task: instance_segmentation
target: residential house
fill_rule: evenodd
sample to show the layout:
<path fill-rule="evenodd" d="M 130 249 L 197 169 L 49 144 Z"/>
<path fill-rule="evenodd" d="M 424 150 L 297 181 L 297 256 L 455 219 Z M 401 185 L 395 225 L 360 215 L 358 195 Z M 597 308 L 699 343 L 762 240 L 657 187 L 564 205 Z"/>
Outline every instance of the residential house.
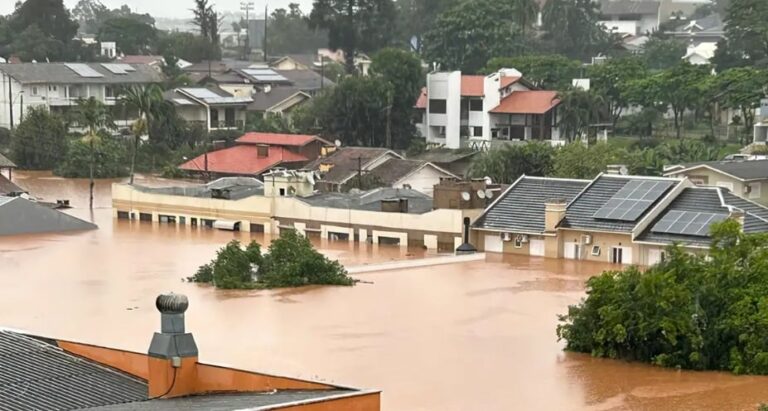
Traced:
<path fill-rule="evenodd" d="M 28 334 L 21 331 L 0 329 L 0 367 L 5 377 L 0 383 L 0 402 L 6 410 L 131 410 L 135 411 L 192 410 L 217 410 L 221 411 L 283 409 L 306 411 L 325 409 L 376 411 L 380 410 L 380 392 L 339 386 L 327 383 L 250 371 L 200 361 L 198 346 L 193 335 L 185 326 L 185 315 L 189 302 L 186 296 L 171 293 L 158 296 L 153 303 L 160 313 L 160 331 L 153 334 L 147 352 L 133 352 L 87 343 Z"/>
<path fill-rule="evenodd" d="M 389 158 L 381 164 L 367 172 L 363 177 L 370 179 L 373 185 L 380 187 L 386 187 L 406 189 L 412 189 L 430 196 L 433 194 L 433 187 L 443 179 L 450 178 L 458 179 L 458 176 L 427 161 L 402 159 L 398 158 Z"/>
<path fill-rule="evenodd" d="M 96 225 L 30 200 L 21 196 L 11 197 L 0 196 L 0 236 L 57 232 L 82 231 L 96 229 Z M 13 190 L 5 194 L 20 194 L 15 185 L 8 186 L 9 181 L 0 181 L 0 191 Z M 0 175 L 0 180 L 6 179 Z"/>
<path fill-rule="evenodd" d="M 454 150 L 443 148 L 434 148 L 414 156 L 409 156 L 409 159 L 425 161 L 429 162 L 460 177 L 465 178 L 469 177 L 469 171 L 472 161 L 479 152 L 471 150 Z"/>
<path fill-rule="evenodd" d="M 237 139 L 234 146 L 206 153 L 182 164 L 179 168 L 185 171 L 195 174 L 225 176 L 258 176 L 274 168 L 279 167 L 298 169 L 325 153 L 332 144 L 316 136 L 308 135 L 265 133 L 248 133 Z"/>
<path fill-rule="evenodd" d="M 713 4 L 713 0 L 659 0 L 660 4 L 659 13 L 661 22 L 675 21 L 684 22 L 688 21 L 690 16 L 691 16 L 701 7 Z"/>
<path fill-rule="evenodd" d="M 316 183 L 316 189 L 325 192 L 338 192 L 350 188 L 346 185 L 355 177 L 369 172 L 388 160 L 394 158 L 403 159 L 403 157 L 391 150 L 383 148 L 351 147 L 342 147 L 326 156 L 319 158 L 306 165 L 304 169 L 318 172 L 321 176 L 321 180 Z"/>
<path fill-rule="evenodd" d="M 154 67 L 157 71 L 162 71 L 162 68 L 165 64 L 165 60 L 163 56 L 157 55 L 125 55 L 117 57 L 116 62 L 124 64 L 145 64 Z M 193 64 L 183 59 L 178 59 L 176 64 L 179 69 L 184 69 L 191 66 Z"/>
<path fill-rule="evenodd" d="M 52 112 L 67 115 L 76 107 L 78 100 L 93 97 L 111 108 L 115 123 L 120 127 L 128 127 L 138 118 L 138 114 L 119 104 L 118 93 L 120 88 L 130 86 L 144 86 L 162 81 L 161 74 L 149 66 L 140 64 L 96 63 L 20 63 L 22 64 L 0 64 L 0 127 L 12 128 L 22 120 L 24 113 L 33 107 L 44 107 Z"/>
<path fill-rule="evenodd" d="M 695 45 L 689 45 L 685 54 L 682 59 L 694 65 L 706 65 L 710 64 L 710 61 L 714 56 L 717 49 L 717 43 L 709 42 L 701 42 Z"/>
<path fill-rule="evenodd" d="M 755 145 L 766 146 L 768 143 L 768 99 L 761 99 L 760 106 L 757 118 L 755 122 L 754 129 L 754 133 L 753 144 Z"/>
<path fill-rule="evenodd" d="M 649 34 L 657 30 L 660 22 L 660 5 L 659 1 L 649 0 L 602 0 L 600 3 L 600 22 L 608 32 L 633 35 Z"/>
<path fill-rule="evenodd" d="M 18 166 L 5 156 L 0 153 L 0 175 L 5 177 L 9 180 L 13 180 L 13 172 Z"/>
<path fill-rule="evenodd" d="M 716 43 L 725 38 L 725 26 L 721 16 L 717 12 L 700 19 L 688 20 L 683 20 L 680 25 L 670 31 L 666 31 L 665 34 L 687 42 L 693 45 L 701 43 Z"/>
<path fill-rule="evenodd" d="M 248 105 L 248 112 L 261 113 L 265 119 L 270 114 L 290 117 L 291 112 L 304 103 L 312 98 L 310 95 L 294 87 L 279 87 L 273 88 L 269 87 L 252 95 L 253 102 Z"/>
<path fill-rule="evenodd" d="M 674 165 L 666 167 L 663 175 L 673 177 L 686 177 L 696 185 L 720 187 L 727 189 L 735 195 L 768 206 L 768 160 L 753 160 L 751 161 L 721 161 Z"/>
<path fill-rule="evenodd" d="M 199 124 L 207 131 L 222 130 L 243 130 L 246 121 L 248 105 L 253 102 L 253 98 L 235 96 L 222 89 L 213 87 L 205 88 L 196 88 L 188 87 L 174 89 L 164 93 L 165 100 L 173 104 L 179 116 L 188 122 Z"/>
<path fill-rule="evenodd" d="M 342 65 L 346 65 L 346 59 L 344 51 L 340 49 L 335 50 L 325 49 L 319 49 L 317 53 L 319 57 L 323 61 L 329 60 Z M 366 76 L 369 74 L 369 70 L 372 63 L 372 59 L 364 53 L 357 53 L 354 58 L 354 66 L 361 75 Z"/>
<path fill-rule="evenodd" d="M 276 58 L 269 63 L 269 67 L 279 71 L 300 70 L 311 70 L 315 68 L 315 56 L 311 54 L 305 54 L 301 55 L 294 54 Z"/>
<path fill-rule="evenodd" d="M 745 233 L 768 232 L 768 208 L 737 196 L 722 187 L 699 187 L 686 178 L 646 177 L 603 174 L 591 181 L 529 177 L 523 176 L 506 190 L 473 224 L 473 241 L 482 251 L 627 264 L 651 265 L 663 260 L 666 247 L 674 243 L 680 244 L 691 253 L 706 252 L 711 242 L 710 231 L 712 224 L 729 218 L 739 221 Z"/>
<path fill-rule="evenodd" d="M 421 111 L 421 121 L 417 126 L 429 145 L 442 146 L 453 149 L 468 147 L 476 149 L 489 149 L 493 143 L 516 141 L 543 141 L 555 145 L 560 145 L 566 142 L 561 138 L 557 110 L 559 103 L 556 91 L 538 90 L 526 81 L 518 70 L 502 69 L 487 76 L 465 75 L 458 71 L 429 73 L 427 77 L 427 86 L 418 99 L 415 107 Z"/>
<path fill-rule="evenodd" d="M 264 185 L 246 184 L 242 181 L 214 182 L 220 187 L 225 187 L 226 191 L 212 189 L 209 185 L 162 188 L 151 188 L 125 184 L 113 184 L 113 203 L 116 218 L 190 226 L 200 229 L 213 228 L 277 235 L 283 230 L 294 230 L 306 236 L 324 241 L 341 241 L 364 244 L 421 247 L 442 252 L 453 252 L 463 241 L 463 222 L 465 218 L 475 219 L 487 204 L 485 184 L 481 181 L 460 183 L 449 180 L 434 186 L 434 198 L 413 189 L 383 187 L 370 190 L 353 190 L 346 193 L 314 191 L 315 173 L 310 171 L 275 170 L 264 175 Z M 471 193 L 484 192 L 482 199 Z"/>

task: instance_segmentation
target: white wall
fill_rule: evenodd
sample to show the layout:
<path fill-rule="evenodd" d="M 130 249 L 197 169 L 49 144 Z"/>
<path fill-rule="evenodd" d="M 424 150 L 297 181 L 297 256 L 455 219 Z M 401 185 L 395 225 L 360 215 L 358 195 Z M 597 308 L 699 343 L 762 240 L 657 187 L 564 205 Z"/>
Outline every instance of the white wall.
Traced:
<path fill-rule="evenodd" d="M 429 100 L 441 99 L 446 101 L 446 114 L 437 114 L 429 113 L 429 101 L 427 105 L 427 128 L 427 142 L 437 142 L 442 143 L 442 137 L 436 134 L 437 128 L 429 128 L 432 127 L 445 127 L 445 145 L 450 148 L 461 148 L 460 133 L 460 113 L 461 91 L 461 72 L 455 71 L 453 72 L 431 73 L 427 75 L 427 83 Z"/>
<path fill-rule="evenodd" d="M 413 189 L 431 196 L 433 193 L 434 185 L 439 184 L 441 177 L 448 177 L 448 174 L 442 172 L 431 166 L 427 165 L 416 172 L 397 182 L 394 186 L 394 188 L 403 188 L 403 186 L 407 184 Z"/>

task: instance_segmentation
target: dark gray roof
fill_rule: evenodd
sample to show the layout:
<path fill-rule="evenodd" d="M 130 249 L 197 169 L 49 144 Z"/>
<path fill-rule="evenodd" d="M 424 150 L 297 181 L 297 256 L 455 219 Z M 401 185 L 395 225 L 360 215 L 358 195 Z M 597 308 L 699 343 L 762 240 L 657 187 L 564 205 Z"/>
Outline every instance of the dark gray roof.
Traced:
<path fill-rule="evenodd" d="M 614 220 L 597 219 L 592 216 L 629 181 L 650 179 L 650 177 L 641 177 L 610 175 L 600 175 L 575 199 L 568 206 L 565 217 L 559 227 L 566 228 L 630 233 L 636 225 L 672 188 L 669 189 L 655 202 L 634 222 Z M 669 181 L 680 184 L 680 180 L 663 178 L 653 178 L 658 181 Z"/>
<path fill-rule="evenodd" d="M 147 399 L 147 388 L 146 383 L 119 372 L 69 354 L 60 349 L 53 343 L 9 331 L 0 331 L 0 409 L 12 411 L 45 410 L 73 410 L 139 401 Z"/>
<path fill-rule="evenodd" d="M 397 158 L 393 158 L 387 160 L 383 163 L 369 172 L 368 175 L 375 177 L 382 185 L 390 186 L 429 163 L 424 161 L 399 159 Z"/>
<path fill-rule="evenodd" d="M 200 411 L 228 411 L 252 409 L 259 407 L 277 406 L 299 401 L 316 400 L 321 401 L 329 397 L 353 393 L 353 391 L 343 390 L 319 390 L 315 391 L 279 391 L 268 393 L 217 394 L 169 399 L 165 399 L 99 407 L 94 408 L 91 410 L 112 411 L 177 411 L 181 410 Z"/>
<path fill-rule="evenodd" d="M 320 74 L 312 70 L 274 70 L 279 74 L 288 79 L 292 83 L 293 87 L 297 88 L 303 91 L 312 91 L 324 88 L 329 88 L 335 86 L 334 82 L 327 78 L 325 78 Z"/>
<path fill-rule="evenodd" d="M 406 189 L 380 188 L 378 189 L 362 192 L 338 193 L 325 193 L 317 194 L 299 199 L 313 206 L 333 208 L 351 209 L 371 211 L 381 211 L 381 204 L 383 200 L 402 199 L 408 199 L 408 213 L 418 214 L 422 214 L 432 210 L 433 202 L 431 197 L 418 191 Z"/>
<path fill-rule="evenodd" d="M 751 160 L 747 161 L 720 161 L 685 164 L 683 169 L 702 166 L 707 166 L 743 180 L 751 180 L 768 179 L 768 160 Z M 683 170 L 674 170 L 669 173 L 678 173 Z"/>
<path fill-rule="evenodd" d="M 696 32 L 715 31 L 723 31 L 724 29 L 722 18 L 718 13 L 714 13 L 702 18 L 688 21 L 675 28 L 675 31 L 680 32 L 686 31 L 693 28 L 691 26 L 699 26 L 693 30 Z"/>
<path fill-rule="evenodd" d="M 248 111 L 257 111 L 262 112 L 267 110 L 282 102 L 300 92 L 302 91 L 295 87 L 273 87 L 268 93 L 262 92 L 257 92 L 252 95 L 253 102 L 248 107 Z"/>
<path fill-rule="evenodd" d="M 353 177 L 358 171 L 359 161 L 364 169 L 367 164 L 391 151 L 385 148 L 351 147 L 343 147 L 326 157 L 317 159 L 304 167 L 309 170 L 318 170 L 322 164 L 330 164 L 334 166 L 326 173 L 322 176 L 322 181 L 336 184 L 340 184 Z"/>
<path fill-rule="evenodd" d="M 661 3 L 657 1 L 641 0 L 603 0 L 601 3 L 601 14 L 606 15 L 625 15 L 629 14 L 638 15 L 657 15 Z"/>
<path fill-rule="evenodd" d="M 0 168 L 15 168 L 17 167 L 15 163 L 14 163 L 9 159 L 0 153 Z"/>
<path fill-rule="evenodd" d="M 409 156 L 410 159 L 427 161 L 441 165 L 469 159 L 479 153 L 478 151 L 466 151 L 443 148 L 435 148 L 414 156 Z"/>
<path fill-rule="evenodd" d="M 651 231 L 654 225 L 668 213 L 672 211 L 686 211 L 719 214 L 730 214 L 729 206 L 737 208 L 745 212 L 745 218 L 744 233 L 753 233 L 768 232 L 768 209 L 755 203 L 745 200 L 734 195 L 724 188 L 706 187 L 685 188 L 675 199 L 648 227 L 643 233 L 637 237 L 637 241 L 643 241 L 666 244 L 678 243 L 697 246 L 708 246 L 712 240 L 708 237 L 693 236 L 665 233 L 656 233 Z"/>
<path fill-rule="evenodd" d="M 23 198 L 17 197 L 0 197 L 0 236 L 8 235 L 56 232 L 77 231 L 96 229 L 96 225 Z"/>
<path fill-rule="evenodd" d="M 157 70 L 150 66 L 141 64 L 130 65 L 136 70 L 121 74 L 115 74 L 108 70 L 98 63 L 83 63 L 102 75 L 102 77 L 82 77 L 63 63 L 24 63 L 20 64 L 0 64 L 0 71 L 9 75 L 21 83 L 30 84 L 36 83 L 41 84 L 141 84 L 158 83 L 162 81 L 162 76 Z"/>
<path fill-rule="evenodd" d="M 136 189 L 143 192 L 165 195 L 206 198 L 211 198 L 214 189 L 223 190 L 229 190 L 229 200 L 237 200 L 257 195 L 264 195 L 264 187 L 262 182 L 254 178 L 248 177 L 225 177 L 206 184 L 194 185 L 179 187 L 146 187 L 138 185 L 132 186 Z"/>
<path fill-rule="evenodd" d="M 0 196 L 9 194 L 27 192 L 27 190 L 25 190 L 6 178 L 6 177 L 0 174 Z"/>
<path fill-rule="evenodd" d="M 561 199 L 570 202 L 589 184 L 590 180 L 573 180 L 533 177 L 523 177 L 513 185 L 508 188 L 501 196 L 474 224 L 475 228 L 507 231 L 521 233 L 541 233 L 545 231 L 545 204 L 548 200 Z"/>

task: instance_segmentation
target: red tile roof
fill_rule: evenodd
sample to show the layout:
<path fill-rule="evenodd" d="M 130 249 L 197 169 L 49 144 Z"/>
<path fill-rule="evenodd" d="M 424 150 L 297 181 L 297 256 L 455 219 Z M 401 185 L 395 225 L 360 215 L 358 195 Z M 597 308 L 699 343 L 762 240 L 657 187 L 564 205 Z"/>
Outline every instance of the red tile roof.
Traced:
<path fill-rule="evenodd" d="M 510 77 L 501 77 L 500 88 L 501 89 L 503 89 L 511 85 L 516 83 L 521 80 L 521 77 L 514 77 L 508 76 Z"/>
<path fill-rule="evenodd" d="M 332 144 L 314 135 L 285 134 L 254 132 L 250 132 L 235 140 L 239 144 L 264 144 L 276 146 L 293 146 L 302 147 L 314 141 L 320 141 L 329 145 Z"/>
<path fill-rule="evenodd" d="M 484 80 L 485 76 L 479 75 L 463 75 L 461 79 L 461 95 L 468 97 L 480 97 L 484 96 Z"/>
<path fill-rule="evenodd" d="M 427 107 L 428 98 L 427 93 L 427 89 L 426 87 L 422 88 L 422 89 L 420 94 L 414 107 L 420 109 L 426 109 Z"/>
<path fill-rule="evenodd" d="M 501 101 L 499 105 L 490 112 L 492 113 L 519 114 L 543 114 L 555 107 L 559 102 L 556 91 L 515 91 Z"/>
<path fill-rule="evenodd" d="M 214 173 L 237 175 L 256 175 L 264 173 L 270 169 L 285 163 L 307 162 L 307 158 L 283 148 L 274 146 L 269 147 L 269 153 L 267 157 L 258 158 L 258 146 L 244 144 L 208 153 L 208 171 Z M 205 171 L 205 155 L 202 155 L 181 165 L 179 169 L 190 171 Z"/>

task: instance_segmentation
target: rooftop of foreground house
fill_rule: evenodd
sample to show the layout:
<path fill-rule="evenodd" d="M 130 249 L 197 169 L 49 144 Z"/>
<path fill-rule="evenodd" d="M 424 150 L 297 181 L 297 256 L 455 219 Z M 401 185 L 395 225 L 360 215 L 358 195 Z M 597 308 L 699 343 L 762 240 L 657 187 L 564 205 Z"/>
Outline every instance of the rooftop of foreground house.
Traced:
<path fill-rule="evenodd" d="M 183 186 L 161 187 L 146 187 L 138 185 L 132 185 L 136 190 L 147 193 L 155 194 L 179 196 L 203 198 L 220 198 L 234 200 L 238 200 L 252 196 L 264 194 L 264 185 L 260 180 L 250 177 L 224 177 L 209 183 L 203 184 L 192 184 Z"/>

